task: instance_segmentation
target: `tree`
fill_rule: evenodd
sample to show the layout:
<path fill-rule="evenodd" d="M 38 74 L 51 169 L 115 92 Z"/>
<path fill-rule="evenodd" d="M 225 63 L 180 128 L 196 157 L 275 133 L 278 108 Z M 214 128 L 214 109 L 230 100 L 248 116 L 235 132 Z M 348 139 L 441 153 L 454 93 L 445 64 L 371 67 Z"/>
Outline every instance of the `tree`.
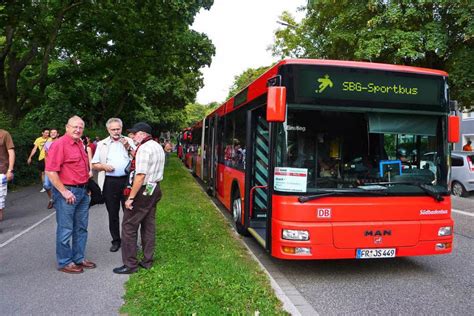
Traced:
<path fill-rule="evenodd" d="M 9 0 L 0 6 L 0 21 L 3 33 L 0 37 L 0 109 L 5 110 L 15 118 L 21 113 L 18 104 L 18 82 L 22 73 L 30 66 L 35 65 L 34 75 L 30 74 L 24 79 L 30 87 L 38 87 L 40 95 L 44 93 L 46 87 L 49 62 L 54 49 L 59 31 L 67 18 L 68 13 L 84 3 L 83 1 L 70 1 L 66 2 L 52 1 L 47 3 L 39 1 L 19 1 Z"/>
<path fill-rule="evenodd" d="M 191 126 L 197 122 L 200 121 L 217 108 L 220 105 L 216 102 L 212 102 L 206 105 L 198 103 L 191 103 L 187 104 L 183 111 L 184 120 L 179 128 L 179 130 Z"/>
<path fill-rule="evenodd" d="M 206 36 L 189 28 L 196 14 L 201 8 L 209 9 L 213 0 L 174 0 L 159 2 L 149 0 L 97 1 L 88 0 L 52 1 L 15 1 L 11 0 L 0 6 L 0 108 L 17 118 L 21 118 L 30 113 L 29 117 L 48 120 L 50 113 L 56 111 L 69 116 L 69 110 L 82 114 L 88 124 L 101 123 L 109 117 L 127 113 L 127 119 L 132 121 L 142 112 L 152 113 L 151 117 L 158 120 L 164 109 L 182 108 L 193 100 L 202 83 L 201 67 L 210 64 L 215 48 Z M 68 111 L 63 111 L 60 104 L 69 104 Z"/>
<path fill-rule="evenodd" d="M 232 97 L 246 87 L 252 82 L 264 73 L 269 67 L 270 66 L 262 66 L 264 67 L 254 68 L 248 68 L 248 69 L 244 71 L 239 75 L 234 76 L 234 81 L 229 91 L 227 98 L 228 99 Z"/>
<path fill-rule="evenodd" d="M 283 13 L 281 19 L 291 26 L 276 31 L 276 42 L 272 48 L 273 54 L 282 58 L 287 56 L 298 57 L 372 61 L 425 67 L 446 70 L 450 75 L 451 98 L 458 100 L 464 108 L 474 107 L 474 32 L 474 3 L 470 1 L 462 1 L 452 2 L 439 0 L 418 2 L 372 0 L 362 2 L 313 0 L 309 2 L 306 17 L 298 25 L 288 13 Z"/>

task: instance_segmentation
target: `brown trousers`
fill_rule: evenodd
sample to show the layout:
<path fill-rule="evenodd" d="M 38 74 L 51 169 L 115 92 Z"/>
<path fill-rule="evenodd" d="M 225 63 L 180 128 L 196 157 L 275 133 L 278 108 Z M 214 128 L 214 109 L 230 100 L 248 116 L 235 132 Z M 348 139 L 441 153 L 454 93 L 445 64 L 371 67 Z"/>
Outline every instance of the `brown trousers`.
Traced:
<path fill-rule="evenodd" d="M 156 229 L 155 222 L 156 205 L 162 196 L 162 192 L 158 183 L 152 195 L 148 196 L 143 196 L 144 186 L 140 189 L 134 200 L 132 210 L 125 209 L 122 224 L 122 238 L 121 243 L 123 264 L 133 270 L 138 267 L 137 252 L 137 237 L 139 226 L 141 235 L 144 258 L 141 265 L 149 269 L 153 263 L 153 259 L 155 243 L 155 233 Z"/>

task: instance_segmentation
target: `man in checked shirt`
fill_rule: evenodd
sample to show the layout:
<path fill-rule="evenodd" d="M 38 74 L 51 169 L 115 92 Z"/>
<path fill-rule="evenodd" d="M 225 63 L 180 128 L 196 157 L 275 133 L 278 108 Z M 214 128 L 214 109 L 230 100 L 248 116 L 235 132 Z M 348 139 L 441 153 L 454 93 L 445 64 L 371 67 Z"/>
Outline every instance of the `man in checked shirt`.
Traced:
<path fill-rule="evenodd" d="M 150 269 L 153 264 L 153 260 L 155 241 L 155 220 L 156 206 L 162 195 L 159 183 L 163 178 L 165 156 L 163 147 L 152 139 L 152 129 L 147 123 L 141 122 L 134 125 L 128 132 L 133 133 L 133 139 L 137 147 L 134 157 L 131 164 L 130 177 L 130 182 L 131 188 L 126 201 L 122 226 L 122 256 L 123 266 L 113 269 L 113 272 L 119 274 L 130 274 L 136 272 L 139 266 L 146 269 Z M 137 233 L 140 226 L 144 259 L 139 263 L 137 259 Z"/>

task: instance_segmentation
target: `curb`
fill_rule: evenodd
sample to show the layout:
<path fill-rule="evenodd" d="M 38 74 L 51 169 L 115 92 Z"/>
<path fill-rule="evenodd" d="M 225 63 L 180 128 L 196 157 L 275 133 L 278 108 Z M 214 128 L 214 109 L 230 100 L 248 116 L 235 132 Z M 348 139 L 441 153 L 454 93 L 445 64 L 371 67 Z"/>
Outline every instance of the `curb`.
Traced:
<path fill-rule="evenodd" d="M 270 284 L 279 300 L 283 303 L 283 309 L 291 315 L 298 316 L 315 315 L 319 315 L 314 309 L 300 293 L 284 275 L 279 272 L 277 267 L 270 261 L 266 253 L 262 253 L 264 257 L 262 261 L 257 257 L 246 242 L 236 231 L 231 222 L 228 222 L 232 228 L 232 232 L 237 236 L 240 241 L 246 248 L 251 257 L 256 261 L 268 277 L 270 280 Z M 210 200 L 218 212 L 222 216 L 228 221 L 229 219 L 220 207 L 215 202 L 215 198 L 210 197 Z M 197 179 L 197 183 L 202 191 L 207 195 L 199 179 Z M 270 273 L 266 267 L 270 268 L 275 279 Z M 261 262 L 265 260 L 265 264 Z"/>

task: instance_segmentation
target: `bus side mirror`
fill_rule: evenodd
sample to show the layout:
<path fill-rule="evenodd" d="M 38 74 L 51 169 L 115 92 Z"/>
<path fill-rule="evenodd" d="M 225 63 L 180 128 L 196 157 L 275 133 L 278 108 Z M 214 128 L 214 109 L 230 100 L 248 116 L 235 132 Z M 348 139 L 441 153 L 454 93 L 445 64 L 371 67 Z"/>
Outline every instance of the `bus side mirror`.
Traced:
<path fill-rule="evenodd" d="M 267 102 L 267 122 L 284 122 L 286 118 L 286 87 L 276 86 L 278 87 L 268 87 Z"/>
<path fill-rule="evenodd" d="M 460 138 L 460 120 L 458 116 L 450 115 L 452 116 L 448 116 L 448 142 L 451 143 L 455 143 L 459 142 Z"/>

